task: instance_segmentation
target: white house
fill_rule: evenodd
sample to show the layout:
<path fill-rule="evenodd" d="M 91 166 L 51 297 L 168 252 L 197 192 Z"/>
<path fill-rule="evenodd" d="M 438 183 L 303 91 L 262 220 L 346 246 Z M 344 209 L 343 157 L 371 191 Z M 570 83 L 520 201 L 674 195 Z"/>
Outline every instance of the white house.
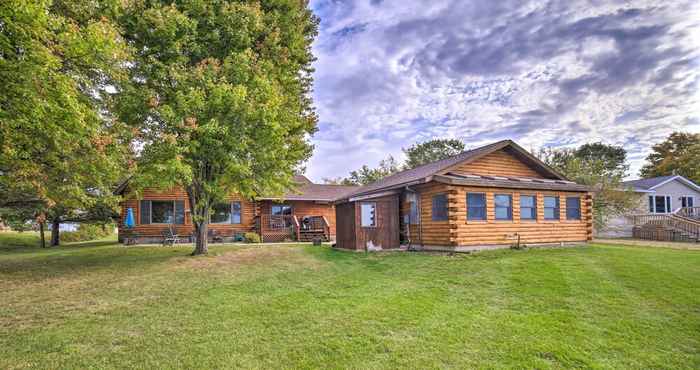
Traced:
<path fill-rule="evenodd" d="M 629 214 L 665 214 L 672 213 L 683 207 L 700 207 L 700 186 L 692 181 L 680 175 L 671 175 L 623 182 L 624 186 L 639 195 L 639 206 Z M 616 217 L 607 220 L 605 228 L 597 233 L 598 237 L 631 237 L 633 224 L 627 214 L 626 216 Z"/>

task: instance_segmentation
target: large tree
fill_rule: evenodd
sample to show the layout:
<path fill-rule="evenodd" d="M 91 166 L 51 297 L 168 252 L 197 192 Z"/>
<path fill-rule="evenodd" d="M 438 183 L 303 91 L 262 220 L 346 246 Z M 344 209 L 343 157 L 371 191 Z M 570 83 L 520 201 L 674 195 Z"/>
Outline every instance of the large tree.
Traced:
<path fill-rule="evenodd" d="M 13 217 L 28 217 L 32 210 L 42 227 L 45 219 L 58 224 L 66 212 L 79 213 L 93 206 L 97 199 L 110 194 L 109 190 L 124 166 L 128 137 L 120 124 L 109 115 L 113 90 L 123 76 L 121 72 L 129 53 L 110 15 L 118 8 L 118 1 L 85 2 L 80 0 L 30 1 L 9 0 L 0 3 L 0 120 L 0 208 Z M 54 233 L 53 243 L 58 245 L 58 234 Z"/>
<path fill-rule="evenodd" d="M 306 1 L 294 0 L 239 1 L 217 0 L 173 1 L 131 1 L 120 21 L 129 44 L 135 52 L 135 60 L 130 66 L 131 84 L 119 92 L 121 97 L 120 117 L 138 129 L 141 148 L 137 173 L 133 183 L 137 188 L 147 186 L 167 187 L 180 186 L 187 192 L 196 240 L 194 255 L 207 253 L 207 231 L 212 206 L 233 192 L 250 197 L 265 193 L 279 193 L 291 186 L 293 173 L 312 153 L 309 137 L 316 129 L 317 120 L 310 98 L 313 58 L 311 44 L 317 32 L 318 21 L 309 9 Z"/>
<path fill-rule="evenodd" d="M 580 184 L 589 185 L 595 190 L 593 205 L 594 226 L 599 229 L 605 226 L 608 218 L 623 214 L 636 205 L 636 198 L 631 192 L 624 189 L 621 183 L 626 174 L 628 167 L 626 163 L 626 152 L 620 147 L 599 143 L 585 144 L 579 148 L 569 149 L 565 148 L 559 149 L 546 148 L 539 151 L 538 157 L 567 178 Z"/>
<path fill-rule="evenodd" d="M 424 142 L 415 144 L 407 148 L 404 148 L 403 151 L 407 157 L 404 167 L 408 169 L 414 168 L 424 164 L 439 160 L 458 154 L 463 151 L 464 151 L 465 147 L 461 141 L 454 139 L 434 139 Z"/>
<path fill-rule="evenodd" d="M 677 174 L 682 175 L 700 184 L 700 176 L 697 172 L 698 147 L 700 149 L 700 134 L 687 133 L 683 132 L 673 132 L 666 140 L 653 146 L 652 151 L 646 158 L 647 163 L 642 168 L 640 172 L 642 177 L 647 178 Z"/>

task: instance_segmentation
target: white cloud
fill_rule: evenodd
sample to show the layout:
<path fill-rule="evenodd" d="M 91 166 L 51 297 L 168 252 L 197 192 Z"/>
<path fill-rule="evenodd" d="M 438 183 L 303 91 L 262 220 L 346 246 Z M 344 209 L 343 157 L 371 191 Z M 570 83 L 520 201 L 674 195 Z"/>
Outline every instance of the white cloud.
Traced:
<path fill-rule="evenodd" d="M 659 1 L 593 5 L 588 2 L 475 2 L 442 0 L 366 1 L 318 0 L 311 5 L 322 18 L 321 32 L 314 48 L 317 56 L 314 97 L 320 118 L 320 130 L 313 140 L 317 148 L 307 170 L 312 179 L 342 176 L 364 164 L 375 165 L 389 154 L 401 159 L 401 148 L 433 137 L 458 137 L 471 147 L 510 137 L 529 149 L 544 146 L 570 146 L 595 141 L 626 145 L 635 174 L 650 146 L 675 130 L 700 131 L 698 52 L 698 6 L 691 2 L 669 4 Z"/>

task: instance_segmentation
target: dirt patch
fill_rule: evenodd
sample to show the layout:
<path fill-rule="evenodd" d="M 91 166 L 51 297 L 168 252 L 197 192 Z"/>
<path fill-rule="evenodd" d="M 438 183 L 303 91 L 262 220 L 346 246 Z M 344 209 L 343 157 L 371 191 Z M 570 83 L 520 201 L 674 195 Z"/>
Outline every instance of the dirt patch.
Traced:
<path fill-rule="evenodd" d="M 179 269 L 207 269 L 220 267 L 243 266 L 280 264 L 284 265 L 292 263 L 306 267 L 312 267 L 321 265 L 321 261 L 306 254 L 302 248 L 283 246 L 255 246 L 253 247 L 243 247 L 239 249 L 222 251 L 216 251 L 207 256 L 189 257 L 178 258 L 174 266 Z"/>

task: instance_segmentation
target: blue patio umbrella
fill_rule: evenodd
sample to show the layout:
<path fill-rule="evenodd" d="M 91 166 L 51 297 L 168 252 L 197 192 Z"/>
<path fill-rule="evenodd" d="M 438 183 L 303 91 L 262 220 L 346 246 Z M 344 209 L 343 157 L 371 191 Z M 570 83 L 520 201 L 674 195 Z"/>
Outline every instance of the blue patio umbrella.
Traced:
<path fill-rule="evenodd" d="M 128 208 L 125 222 L 125 227 L 129 228 L 133 228 L 135 225 L 135 220 L 132 208 Z"/>

